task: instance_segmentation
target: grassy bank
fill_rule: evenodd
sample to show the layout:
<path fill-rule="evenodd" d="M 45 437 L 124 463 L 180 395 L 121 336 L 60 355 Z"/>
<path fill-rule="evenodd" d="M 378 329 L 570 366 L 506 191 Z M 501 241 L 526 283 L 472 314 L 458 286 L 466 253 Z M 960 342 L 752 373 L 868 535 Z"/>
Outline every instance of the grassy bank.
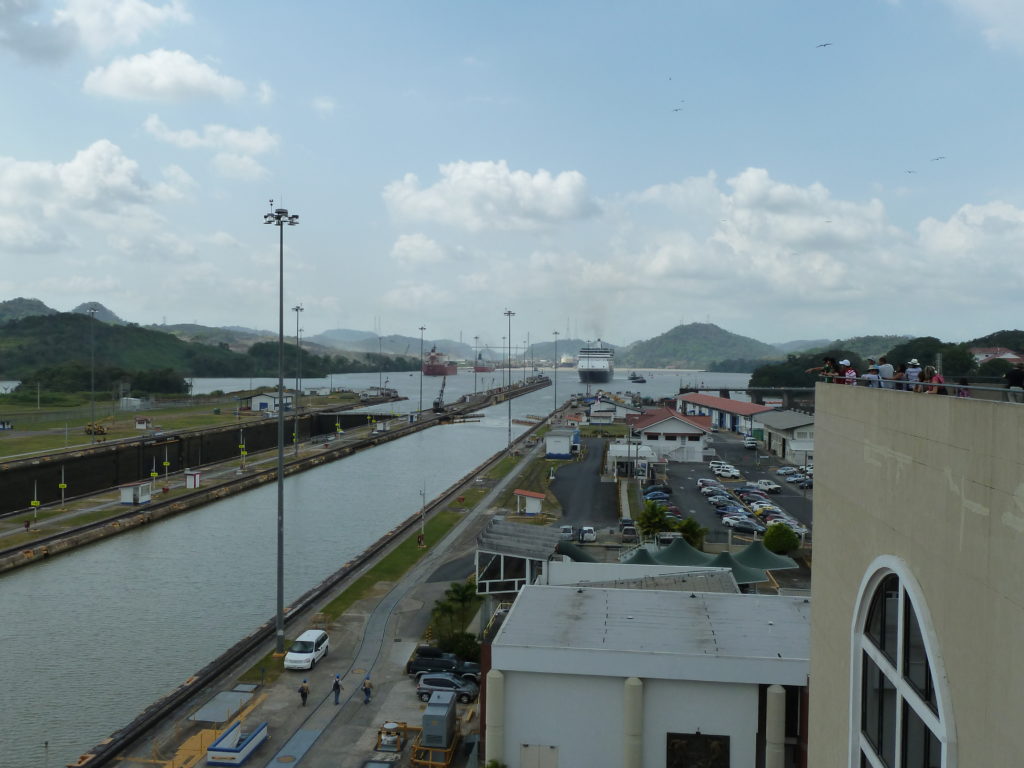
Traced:
<path fill-rule="evenodd" d="M 465 512 L 451 507 L 430 517 L 425 526 L 425 537 L 426 547 L 422 549 L 417 546 L 418 529 L 410 534 L 389 553 L 321 609 L 326 622 L 334 622 L 357 602 L 369 596 L 379 582 L 395 582 L 411 568 L 459 522 Z M 271 683 L 283 672 L 282 662 L 273 651 L 266 655 L 240 677 L 240 681 Z M 286 649 L 295 637 L 286 637 Z"/>

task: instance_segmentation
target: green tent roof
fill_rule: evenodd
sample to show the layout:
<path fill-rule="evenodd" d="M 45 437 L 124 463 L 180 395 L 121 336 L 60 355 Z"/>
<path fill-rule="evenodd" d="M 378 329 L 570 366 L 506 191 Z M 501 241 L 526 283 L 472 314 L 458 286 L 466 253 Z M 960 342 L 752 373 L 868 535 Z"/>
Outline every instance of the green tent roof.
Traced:
<path fill-rule="evenodd" d="M 598 560 L 578 546 L 571 542 L 567 541 L 559 541 L 556 547 L 556 553 L 567 556 L 575 562 L 598 562 Z"/>
<path fill-rule="evenodd" d="M 799 566 L 793 559 L 787 556 L 775 554 L 766 548 L 761 540 L 756 540 L 735 554 L 734 558 L 745 566 L 766 570 L 780 570 L 798 568 Z"/>
<path fill-rule="evenodd" d="M 660 564 L 683 566 L 706 565 L 714 556 L 696 549 L 682 537 L 676 539 L 666 548 L 654 555 L 654 559 Z"/>
<path fill-rule="evenodd" d="M 710 567 L 725 567 L 731 569 L 736 582 L 738 585 L 765 582 L 769 580 L 767 576 L 763 570 L 745 565 L 736 560 L 729 552 L 722 552 L 705 564 Z"/>
<path fill-rule="evenodd" d="M 627 564 L 656 565 L 662 564 L 654 559 L 646 548 L 642 547 L 636 550 L 630 557 L 623 562 Z"/>

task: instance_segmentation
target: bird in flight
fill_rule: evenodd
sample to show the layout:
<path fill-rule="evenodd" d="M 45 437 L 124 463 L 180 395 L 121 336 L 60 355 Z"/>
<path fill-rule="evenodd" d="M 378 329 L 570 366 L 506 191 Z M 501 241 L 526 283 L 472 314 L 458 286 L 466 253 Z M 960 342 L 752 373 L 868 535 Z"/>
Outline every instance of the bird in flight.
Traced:
<path fill-rule="evenodd" d="M 672 109 L 673 112 L 677 112 L 682 111 L 682 109 L 681 107 L 677 107 Z"/>
<path fill-rule="evenodd" d="M 930 159 L 933 161 L 938 161 L 946 159 L 945 156 L 937 156 Z"/>
<path fill-rule="evenodd" d="M 905 170 L 905 173 L 910 174 L 915 174 L 917 173 L 916 170 L 912 170 L 908 169 L 909 170 Z"/>
<path fill-rule="evenodd" d="M 824 42 L 826 43 L 819 44 L 814 47 L 818 48 L 822 48 L 831 46 L 833 44 L 830 42 Z"/>

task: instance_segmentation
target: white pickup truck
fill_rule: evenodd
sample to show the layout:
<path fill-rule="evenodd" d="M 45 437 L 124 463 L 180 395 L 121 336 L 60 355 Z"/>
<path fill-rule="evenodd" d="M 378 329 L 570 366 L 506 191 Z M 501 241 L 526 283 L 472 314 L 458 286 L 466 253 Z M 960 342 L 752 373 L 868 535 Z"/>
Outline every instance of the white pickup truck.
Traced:
<path fill-rule="evenodd" d="M 758 488 L 769 493 L 776 493 L 780 492 L 782 488 L 780 485 L 769 479 L 760 479 L 754 483 Z"/>

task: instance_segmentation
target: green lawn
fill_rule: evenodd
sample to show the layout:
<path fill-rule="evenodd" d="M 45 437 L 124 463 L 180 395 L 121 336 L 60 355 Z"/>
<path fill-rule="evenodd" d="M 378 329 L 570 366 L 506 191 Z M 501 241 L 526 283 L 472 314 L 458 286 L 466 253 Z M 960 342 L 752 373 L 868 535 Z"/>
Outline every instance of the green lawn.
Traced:
<path fill-rule="evenodd" d="M 324 606 L 321 611 L 329 622 L 333 622 L 360 600 L 368 596 L 379 582 L 395 582 L 403 575 L 455 526 L 462 516 L 461 512 L 449 509 L 439 512 L 428 520 L 425 526 L 425 536 L 426 548 L 420 549 L 417 545 L 418 530 L 414 531 L 378 562 L 336 597 Z M 245 682 L 259 682 L 263 671 L 263 682 L 267 684 L 274 681 L 283 671 L 282 663 L 271 651 L 239 678 Z M 286 638 L 286 649 L 293 638 Z"/>

